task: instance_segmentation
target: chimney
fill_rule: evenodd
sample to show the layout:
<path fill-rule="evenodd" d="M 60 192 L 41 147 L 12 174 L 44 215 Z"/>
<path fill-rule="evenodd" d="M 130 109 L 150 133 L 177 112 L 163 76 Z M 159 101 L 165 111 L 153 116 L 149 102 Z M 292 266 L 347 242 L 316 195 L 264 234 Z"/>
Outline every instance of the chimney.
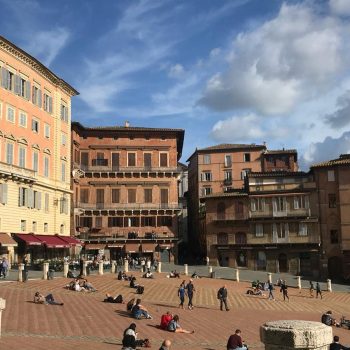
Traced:
<path fill-rule="evenodd" d="M 125 121 L 125 125 L 124 125 L 126 128 L 130 126 L 130 125 L 129 121 Z"/>

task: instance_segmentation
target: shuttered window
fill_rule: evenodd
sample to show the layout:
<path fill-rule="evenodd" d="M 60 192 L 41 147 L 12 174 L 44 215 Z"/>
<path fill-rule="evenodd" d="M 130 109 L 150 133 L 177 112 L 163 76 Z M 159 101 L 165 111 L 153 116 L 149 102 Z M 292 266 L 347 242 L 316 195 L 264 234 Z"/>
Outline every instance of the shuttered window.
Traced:
<path fill-rule="evenodd" d="M 168 154 L 166 153 L 160 153 L 160 167 L 167 167 L 168 165 Z"/>
<path fill-rule="evenodd" d="M 136 203 L 136 189 L 128 189 L 128 203 Z"/>
<path fill-rule="evenodd" d="M 136 153 L 128 153 L 128 165 L 129 167 L 133 167 L 136 166 Z"/>
<path fill-rule="evenodd" d="M 152 203 L 152 189 L 144 189 L 144 203 Z"/>
<path fill-rule="evenodd" d="M 44 208 L 45 212 L 49 212 L 49 194 L 47 193 L 45 193 Z"/>
<path fill-rule="evenodd" d="M 144 153 L 144 167 L 147 168 L 151 168 L 152 166 L 152 154 L 150 153 Z"/>
<path fill-rule="evenodd" d="M 112 203 L 119 203 L 120 201 L 120 189 L 112 189 Z"/>
<path fill-rule="evenodd" d="M 88 203 L 89 199 L 89 189 L 80 189 L 80 202 L 83 203 Z"/>
<path fill-rule="evenodd" d="M 8 190 L 8 185 L 3 183 L 1 184 L 0 185 L 0 203 L 3 204 L 7 204 Z"/>
<path fill-rule="evenodd" d="M 160 192 L 160 200 L 161 204 L 167 204 L 168 202 L 168 189 L 161 189 Z"/>

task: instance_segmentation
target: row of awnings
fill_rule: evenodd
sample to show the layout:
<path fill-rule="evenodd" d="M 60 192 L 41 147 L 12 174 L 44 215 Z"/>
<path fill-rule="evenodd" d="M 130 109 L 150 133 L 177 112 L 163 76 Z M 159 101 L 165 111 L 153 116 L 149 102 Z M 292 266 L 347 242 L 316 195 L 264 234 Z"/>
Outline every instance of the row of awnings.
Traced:
<path fill-rule="evenodd" d="M 22 243 L 24 243 L 28 246 L 44 246 L 48 248 L 69 248 L 75 246 L 81 246 L 84 244 L 79 240 L 70 236 L 54 235 L 39 235 L 31 233 L 27 234 L 14 234 L 14 239 Z"/>
<path fill-rule="evenodd" d="M 122 249 L 127 253 L 135 253 L 144 252 L 142 253 L 150 252 L 154 252 L 157 248 L 162 249 L 169 249 L 171 248 L 171 244 L 166 244 L 144 243 L 140 244 L 136 243 L 130 243 L 122 244 L 112 243 L 108 244 L 104 243 L 88 243 L 86 244 L 85 245 L 85 250 L 101 250 L 114 248 L 118 249 Z"/>

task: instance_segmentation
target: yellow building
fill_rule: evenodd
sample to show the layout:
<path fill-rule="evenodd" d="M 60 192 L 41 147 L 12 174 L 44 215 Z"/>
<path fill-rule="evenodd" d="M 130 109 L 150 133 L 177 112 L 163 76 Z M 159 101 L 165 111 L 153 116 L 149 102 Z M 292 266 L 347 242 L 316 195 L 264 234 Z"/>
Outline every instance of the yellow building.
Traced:
<path fill-rule="evenodd" d="M 18 244 L 17 249 L 9 246 L 7 242 L 0 243 L 0 255 L 5 254 L 9 255 L 10 260 L 17 260 L 16 253 L 20 256 L 26 253 L 33 255 L 34 247 L 40 245 L 30 241 L 31 235 L 26 236 L 23 234 L 55 235 L 70 236 L 70 162 L 71 124 L 71 97 L 79 94 L 76 90 L 52 72 L 36 59 L 7 40 L 0 36 L 0 231 L 9 235 L 13 235 Z M 49 245 L 43 240 L 41 245 L 47 252 Z M 17 239 L 17 233 L 26 239 Z"/>

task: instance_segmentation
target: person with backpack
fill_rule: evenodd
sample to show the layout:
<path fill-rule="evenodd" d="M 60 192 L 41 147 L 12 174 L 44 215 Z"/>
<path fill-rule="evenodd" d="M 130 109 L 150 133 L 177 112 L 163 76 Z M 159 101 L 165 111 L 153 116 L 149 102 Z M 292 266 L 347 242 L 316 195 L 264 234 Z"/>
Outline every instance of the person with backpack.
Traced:
<path fill-rule="evenodd" d="M 271 300 L 275 300 L 273 293 L 274 287 L 272 283 L 273 282 L 268 282 L 268 289 L 269 293 L 268 298 L 269 300 L 273 299 Z"/>
<path fill-rule="evenodd" d="M 229 310 L 227 303 L 227 297 L 228 295 L 226 285 L 225 285 L 219 289 L 217 293 L 217 297 L 220 301 L 220 310 L 223 311 L 223 305 L 225 305 L 225 307 L 226 311 L 230 311 Z"/>

